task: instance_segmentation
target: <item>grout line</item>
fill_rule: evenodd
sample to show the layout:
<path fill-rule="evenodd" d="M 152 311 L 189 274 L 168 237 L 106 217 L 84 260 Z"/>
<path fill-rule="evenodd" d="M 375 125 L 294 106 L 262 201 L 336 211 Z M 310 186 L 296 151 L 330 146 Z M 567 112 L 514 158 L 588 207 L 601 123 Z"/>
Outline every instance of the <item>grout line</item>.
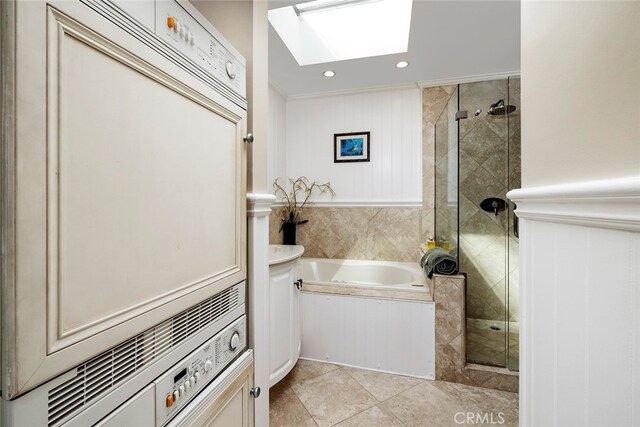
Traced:
<path fill-rule="evenodd" d="M 381 402 L 378 399 L 370 393 L 368 389 L 353 376 L 349 371 L 350 370 L 346 370 L 346 373 L 364 390 L 377 402 L 376 405 Z M 356 369 L 357 371 L 357 368 L 350 368 L 352 369 Z M 370 408 L 370 407 L 366 409 L 364 410 L 366 410 Z"/>
<path fill-rule="evenodd" d="M 304 403 L 305 402 L 302 402 L 300 398 L 295 391 L 292 386 L 287 386 L 295 397 L 311 420 L 318 426 L 318 424 L 315 419 L 311 414 L 309 410 Z M 305 381 L 307 380 L 302 380 Z"/>

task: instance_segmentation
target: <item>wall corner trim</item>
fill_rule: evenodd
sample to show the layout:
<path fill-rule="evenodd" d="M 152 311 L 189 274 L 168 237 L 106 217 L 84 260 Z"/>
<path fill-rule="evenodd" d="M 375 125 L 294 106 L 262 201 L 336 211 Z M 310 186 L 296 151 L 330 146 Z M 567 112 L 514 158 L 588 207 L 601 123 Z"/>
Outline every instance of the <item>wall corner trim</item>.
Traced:
<path fill-rule="evenodd" d="M 276 201 L 276 197 L 270 194 L 252 193 L 247 193 L 247 201 L 248 205 L 247 210 L 247 216 L 251 217 L 268 216 L 271 211 L 271 205 Z"/>
<path fill-rule="evenodd" d="M 569 224 L 636 232 L 640 232 L 640 176 L 629 177 L 535 187 L 513 190 L 508 193 L 507 197 L 518 205 L 515 212 L 519 218 L 548 222 Z"/>

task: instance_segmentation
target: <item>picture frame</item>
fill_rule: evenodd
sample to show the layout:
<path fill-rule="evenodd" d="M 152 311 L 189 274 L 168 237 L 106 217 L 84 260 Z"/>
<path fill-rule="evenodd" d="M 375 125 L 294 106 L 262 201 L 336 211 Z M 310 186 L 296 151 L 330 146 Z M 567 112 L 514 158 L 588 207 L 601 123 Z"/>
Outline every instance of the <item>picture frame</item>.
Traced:
<path fill-rule="evenodd" d="M 340 133 L 334 135 L 334 163 L 361 162 L 370 162 L 370 131 L 364 131 L 362 132 Z"/>

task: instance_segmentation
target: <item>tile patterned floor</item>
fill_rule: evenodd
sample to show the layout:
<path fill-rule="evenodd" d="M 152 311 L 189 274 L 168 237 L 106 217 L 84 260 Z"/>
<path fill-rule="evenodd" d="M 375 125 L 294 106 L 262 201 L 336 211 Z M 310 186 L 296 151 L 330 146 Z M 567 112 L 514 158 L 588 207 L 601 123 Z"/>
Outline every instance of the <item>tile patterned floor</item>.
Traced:
<path fill-rule="evenodd" d="M 434 426 L 487 425 L 518 426 L 518 394 L 439 381 L 431 381 L 304 360 L 299 360 L 292 372 L 270 390 L 270 424 L 275 427 L 294 426 L 317 426 L 321 427 L 337 425 L 341 427 L 370 426 Z"/>

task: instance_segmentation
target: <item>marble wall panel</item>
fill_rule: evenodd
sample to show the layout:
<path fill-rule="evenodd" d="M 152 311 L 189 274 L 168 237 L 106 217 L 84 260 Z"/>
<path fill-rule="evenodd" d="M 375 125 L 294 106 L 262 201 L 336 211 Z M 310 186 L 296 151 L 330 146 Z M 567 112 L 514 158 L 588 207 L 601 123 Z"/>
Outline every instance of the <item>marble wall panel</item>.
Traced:
<path fill-rule="evenodd" d="M 436 323 L 436 341 L 435 345 L 436 379 L 512 392 L 518 392 L 519 384 L 519 376 L 504 369 L 498 369 L 475 365 L 468 365 L 466 359 L 466 322 L 465 303 L 466 285 L 464 276 L 446 276 L 434 275 L 432 280 L 433 286 L 432 294 L 436 307 L 435 319 Z"/>
<path fill-rule="evenodd" d="M 371 207 L 341 207 L 333 208 L 312 206 L 305 209 L 302 217 L 310 221 L 297 227 L 297 243 L 305 246 L 305 257 L 344 259 L 381 260 L 407 262 L 418 262 L 420 257 L 419 250 L 423 208 Z M 274 244 L 282 243 L 282 234 L 280 230 L 282 208 L 275 207 L 270 215 L 270 242 Z"/>

